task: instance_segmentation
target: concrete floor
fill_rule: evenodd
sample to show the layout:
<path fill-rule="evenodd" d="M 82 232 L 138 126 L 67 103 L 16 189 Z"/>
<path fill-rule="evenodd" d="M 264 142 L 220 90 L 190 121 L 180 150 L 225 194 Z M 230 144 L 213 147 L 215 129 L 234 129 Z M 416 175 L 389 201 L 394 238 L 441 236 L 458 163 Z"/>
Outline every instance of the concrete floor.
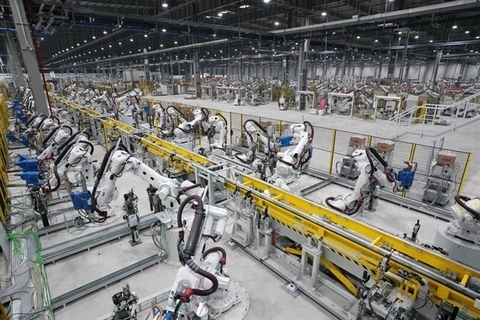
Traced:
<path fill-rule="evenodd" d="M 294 298 L 280 288 L 285 282 L 240 249 L 232 250 L 226 247 L 228 258 L 228 267 L 230 275 L 242 283 L 250 297 L 250 309 L 245 319 L 271 319 L 275 318 L 288 319 L 328 319 L 332 316 L 302 295 Z M 126 237 L 61 260 L 46 266 L 51 295 L 55 297 L 158 252 L 149 235 L 146 231 L 140 236 L 144 243 L 135 247 L 130 246 Z M 128 282 L 133 290 L 142 298 L 169 288 L 172 284 L 177 267 L 166 264 L 159 264 L 116 284 L 55 312 L 56 319 L 93 319 L 108 313 L 112 310 L 111 295 L 121 290 L 122 283 Z M 220 109 L 225 111 L 240 112 L 254 116 L 288 119 L 288 121 L 295 122 L 307 119 L 314 124 L 328 128 L 352 130 L 362 133 L 371 129 L 376 123 L 350 119 L 339 116 L 321 116 L 289 110 L 279 113 L 275 102 L 266 106 L 253 107 L 249 106 L 236 107 L 228 104 L 198 100 L 184 100 L 179 96 L 154 98 L 164 101 L 180 101 L 184 103 Z M 410 232 L 417 219 L 421 221 L 422 227 L 419 234 L 419 243 L 429 243 L 433 241 L 434 233 L 430 231 L 446 223 L 416 212 L 410 211 L 387 202 L 381 201 L 375 213 L 366 211 L 355 218 L 396 235 Z M 141 217 L 149 212 L 146 190 L 148 184 L 135 175 L 126 173 L 119 181 L 119 199 L 112 203 L 113 216 L 107 222 L 113 224 L 124 224 L 121 215 L 122 195 L 132 188 L 139 197 L 139 210 Z M 472 137 L 480 138 L 480 128 L 472 125 L 463 128 L 446 138 L 445 146 L 466 151 L 478 151 L 478 143 L 474 144 Z M 42 247 L 47 247 L 105 227 L 90 225 L 86 228 L 72 228 L 41 237 Z M 475 154 L 465 190 L 466 195 L 478 196 L 478 180 L 480 176 L 480 163 Z M 347 189 L 333 184 L 305 196 L 310 200 L 320 203 L 328 196 L 349 193 Z M 77 213 L 71 209 L 71 202 L 54 205 L 51 210 L 61 213 L 51 222 L 61 222 L 75 217 Z M 300 177 L 300 187 L 305 187 L 317 181 L 310 177 Z M 94 159 L 101 161 L 105 150 L 100 147 L 94 152 Z M 23 187 L 11 187 L 12 195 L 20 195 L 26 191 Z M 231 227 L 231 220 L 223 238 L 228 240 Z M 15 184 L 22 181 L 10 181 Z M 14 151 L 21 153 L 26 150 Z M 11 176 L 13 180 L 19 178 Z"/>

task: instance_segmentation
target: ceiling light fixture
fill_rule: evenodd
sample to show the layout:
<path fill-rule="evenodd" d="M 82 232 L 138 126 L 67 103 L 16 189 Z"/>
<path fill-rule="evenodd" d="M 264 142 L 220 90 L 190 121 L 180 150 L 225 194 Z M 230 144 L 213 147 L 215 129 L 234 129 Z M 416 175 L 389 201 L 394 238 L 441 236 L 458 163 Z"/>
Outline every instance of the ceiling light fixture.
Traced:
<path fill-rule="evenodd" d="M 220 11 L 218 14 L 219 17 L 222 17 L 223 15 L 222 11 L 221 13 Z"/>
<path fill-rule="evenodd" d="M 241 5 L 239 8 L 243 9 L 248 8 L 251 6 L 249 5 Z"/>
<path fill-rule="evenodd" d="M 375 42 L 378 42 L 378 39 L 375 39 Z"/>
<path fill-rule="evenodd" d="M 162 32 L 166 32 L 166 29 L 162 29 Z"/>
<path fill-rule="evenodd" d="M 268 3 L 272 0 L 263 0 L 264 3 Z"/>
<path fill-rule="evenodd" d="M 275 23 L 274 21 L 274 25 L 278 26 L 280 24 L 277 20 Z"/>
<path fill-rule="evenodd" d="M 476 39 L 480 39 L 480 36 L 476 36 Z"/>
<path fill-rule="evenodd" d="M 168 4 L 164 1 L 162 4 L 163 9 L 164 8 L 167 8 L 168 6 Z"/>
<path fill-rule="evenodd" d="M 132 37 L 130 40 L 132 43 L 134 41 Z"/>
<path fill-rule="evenodd" d="M 465 30 L 465 34 L 469 34 L 471 32 L 467 30 L 466 32 Z"/>
<path fill-rule="evenodd" d="M 417 35 L 413 38 L 418 39 L 420 37 Z"/>
<path fill-rule="evenodd" d="M 360 39 L 360 36 L 355 37 L 358 39 Z"/>
<path fill-rule="evenodd" d="M 109 33 L 105 30 L 104 29 L 103 34 L 106 34 Z"/>
<path fill-rule="evenodd" d="M 430 43 L 434 42 L 432 41 L 434 40 L 429 40 Z"/>
<path fill-rule="evenodd" d="M 321 14 L 321 16 L 326 16 L 327 14 L 324 10 Z"/>
<path fill-rule="evenodd" d="M 145 34 L 144 37 L 147 38 L 148 36 L 148 34 Z"/>
<path fill-rule="evenodd" d="M 453 25 L 452 28 L 452 29 L 456 29 L 457 27 L 457 25 Z"/>

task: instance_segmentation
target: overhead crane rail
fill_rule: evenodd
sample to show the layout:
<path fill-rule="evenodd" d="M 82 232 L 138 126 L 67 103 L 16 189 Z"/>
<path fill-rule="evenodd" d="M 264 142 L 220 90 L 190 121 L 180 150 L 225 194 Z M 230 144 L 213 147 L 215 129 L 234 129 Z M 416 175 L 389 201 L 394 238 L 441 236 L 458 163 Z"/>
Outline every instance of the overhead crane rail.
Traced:
<path fill-rule="evenodd" d="M 480 319 L 480 294 L 466 287 L 471 278 L 480 279 L 480 272 L 449 259 L 445 256 L 340 214 L 318 204 L 284 191 L 265 182 L 240 173 L 241 182 L 227 178 L 223 179 L 226 188 L 232 192 L 249 193 L 257 207 L 275 221 L 287 226 L 296 232 L 316 242 L 320 242 L 330 250 L 338 252 L 347 259 L 352 259 L 368 270 L 377 271 L 384 255 L 391 254 L 391 272 L 405 271 L 415 276 L 406 282 L 406 291 L 418 289 L 418 276 L 427 280 L 432 300 L 439 304 L 444 301 Z M 162 157 L 167 157 L 173 154 L 180 160 L 188 172 L 192 173 L 197 165 L 208 167 L 216 164 L 211 160 L 146 133 L 138 140 L 150 154 Z M 99 119 L 106 128 L 115 128 L 131 134 L 138 130 L 111 118 L 102 118 L 102 115 L 69 102 L 65 99 L 57 97 L 56 100 L 70 109 L 75 109 L 85 116 Z M 271 196 L 263 194 L 267 189 Z"/>

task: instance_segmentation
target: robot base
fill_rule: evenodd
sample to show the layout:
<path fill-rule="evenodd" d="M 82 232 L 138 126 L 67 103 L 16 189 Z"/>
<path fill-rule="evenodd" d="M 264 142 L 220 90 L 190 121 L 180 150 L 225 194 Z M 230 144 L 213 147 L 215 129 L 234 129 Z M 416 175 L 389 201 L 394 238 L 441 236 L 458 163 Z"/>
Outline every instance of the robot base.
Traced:
<path fill-rule="evenodd" d="M 222 300 L 218 300 L 217 303 L 212 303 L 217 307 L 221 308 L 221 304 L 226 302 L 231 299 L 235 299 L 236 301 L 233 307 L 224 313 L 216 315 L 210 315 L 212 319 L 227 320 L 239 320 L 244 319 L 249 309 L 250 303 L 249 296 L 245 288 L 238 282 L 232 279 L 230 283 L 229 292 L 229 297 Z"/>
<path fill-rule="evenodd" d="M 449 257 L 456 261 L 463 263 L 476 269 L 476 270 L 480 270 L 480 259 L 478 258 L 480 255 L 480 246 L 473 243 L 448 234 L 447 231 L 447 226 L 440 226 L 437 230 L 434 241 L 434 245 L 440 247 L 444 249 L 449 252 Z"/>
<path fill-rule="evenodd" d="M 132 247 L 136 246 L 143 243 L 142 240 L 138 239 L 136 240 L 138 241 L 134 241 L 131 239 L 130 238 L 129 242 Z"/>

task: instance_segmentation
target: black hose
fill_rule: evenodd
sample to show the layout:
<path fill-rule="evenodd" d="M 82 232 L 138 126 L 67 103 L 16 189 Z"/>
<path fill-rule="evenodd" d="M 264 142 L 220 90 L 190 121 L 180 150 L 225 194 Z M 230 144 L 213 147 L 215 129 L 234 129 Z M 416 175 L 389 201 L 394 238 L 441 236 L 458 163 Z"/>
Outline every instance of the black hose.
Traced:
<path fill-rule="evenodd" d="M 246 126 L 247 123 L 249 122 L 253 122 L 263 133 L 267 134 L 267 130 L 260 125 L 261 124 L 256 121 L 257 120 L 250 119 L 246 121 L 245 121 L 243 125 L 245 131 L 247 131 Z"/>
<path fill-rule="evenodd" d="M 199 183 L 197 183 L 190 186 L 181 188 L 183 189 L 181 190 L 184 192 L 185 192 L 190 190 L 201 186 L 201 184 Z"/>
<path fill-rule="evenodd" d="M 382 165 L 384 166 L 385 170 L 385 174 L 387 178 L 388 181 L 392 183 L 396 181 L 396 179 L 395 175 L 389 167 L 388 164 L 381 156 L 377 151 L 375 148 L 370 147 L 369 149 Z M 368 157 L 368 153 L 367 151 L 367 155 Z M 370 158 L 369 161 L 371 160 Z"/>
<path fill-rule="evenodd" d="M 91 200 L 92 207 L 95 212 L 102 216 L 103 221 L 101 221 L 101 222 L 105 221 L 107 217 L 106 216 L 107 212 L 105 211 L 100 210 L 97 206 L 96 199 L 96 192 L 106 168 L 112 152 L 117 149 L 117 145 L 113 145 L 105 154 L 100 167 L 97 172 L 96 177 L 92 191 L 92 195 Z M 118 148 L 122 148 L 125 152 L 127 149 L 123 144 L 119 144 Z"/>
<path fill-rule="evenodd" d="M 310 142 L 314 137 L 314 128 L 312 124 L 308 121 L 304 121 L 304 123 L 305 127 L 309 126 L 311 131 L 309 139 Z"/>
<path fill-rule="evenodd" d="M 206 121 L 208 118 L 210 113 L 208 109 L 201 107 L 203 108 L 200 108 L 201 111 L 203 115 L 202 121 Z"/>
<path fill-rule="evenodd" d="M 347 206 L 345 210 L 343 210 L 332 204 L 331 201 L 335 200 L 337 198 L 333 197 L 329 197 L 325 199 L 325 203 L 331 208 L 344 214 L 350 216 L 358 212 L 358 211 L 361 207 L 363 203 L 363 200 L 357 200 L 355 205 L 353 209 L 348 211 Z"/>
<path fill-rule="evenodd" d="M 220 264 L 225 265 L 226 263 L 226 259 L 227 255 L 225 250 L 223 248 L 219 247 L 213 247 L 208 249 L 203 253 L 202 258 L 205 259 L 210 253 L 215 252 L 219 251 L 222 255 L 222 257 L 220 261 Z"/>
<path fill-rule="evenodd" d="M 44 139 L 42 142 L 44 149 L 46 146 L 46 145 L 48 142 L 52 137 L 60 128 L 61 127 L 56 127 L 58 128 L 53 129 Z"/>
<path fill-rule="evenodd" d="M 388 164 L 381 156 L 377 151 L 375 148 L 371 147 L 369 147 L 369 150 L 377 159 L 385 168 L 386 166 L 387 168 Z"/>
<path fill-rule="evenodd" d="M 78 132 L 72 135 L 58 147 L 58 151 L 61 151 L 62 150 L 80 134 L 80 132 Z"/>
<path fill-rule="evenodd" d="M 465 202 L 471 200 L 469 197 L 458 195 L 457 194 L 454 198 L 457 203 L 463 208 L 469 212 L 475 219 L 480 220 L 480 214 L 478 213 L 467 205 Z"/>
<path fill-rule="evenodd" d="M 203 202 L 200 196 L 196 195 L 190 195 L 181 203 L 178 209 L 177 218 L 177 224 L 179 228 L 183 228 L 183 222 L 182 217 L 184 208 L 191 200 L 195 200 L 197 203 L 197 207 L 195 211 L 195 214 L 191 229 L 184 252 L 187 261 L 195 254 L 196 248 L 200 239 L 201 235 L 201 230 L 205 216 L 203 205 Z M 184 235 L 183 230 L 179 232 L 179 237 L 183 238 Z"/>

